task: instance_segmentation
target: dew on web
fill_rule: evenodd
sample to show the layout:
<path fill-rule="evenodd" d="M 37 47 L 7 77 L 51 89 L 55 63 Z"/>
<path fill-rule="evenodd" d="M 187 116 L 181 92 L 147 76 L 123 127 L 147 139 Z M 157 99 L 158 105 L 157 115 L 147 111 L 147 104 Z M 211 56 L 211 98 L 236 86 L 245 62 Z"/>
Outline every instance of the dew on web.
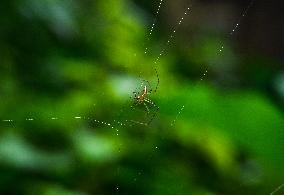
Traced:
<path fill-rule="evenodd" d="M 90 117 L 79 116 L 75 116 L 69 119 L 78 120 L 83 120 L 92 121 L 98 124 L 100 124 L 104 126 L 108 127 L 115 130 L 115 134 L 118 135 L 119 135 L 119 129 L 115 127 L 115 125 L 109 122 L 101 121 L 103 120 L 94 119 Z M 7 119 L 3 119 L 1 120 L 3 123 L 7 123 L 12 124 L 14 121 L 15 123 L 22 120 Z M 36 119 L 33 117 L 23 119 L 26 121 L 31 122 L 36 121 L 41 119 Z M 53 121 L 56 120 L 61 120 L 57 117 L 50 117 L 52 118 L 47 118 L 47 120 L 49 119 Z M 122 126 L 127 126 L 121 122 L 116 122 Z"/>
<path fill-rule="evenodd" d="M 144 126 L 146 126 L 149 124 L 146 122 L 144 122 L 132 120 L 123 120 L 119 121 L 117 120 L 113 120 L 113 123 L 103 121 L 95 119 L 89 118 L 87 118 L 87 120 L 90 120 L 115 130 L 115 135 L 119 136 L 119 129 L 115 127 L 118 126 L 132 126 L 132 124 L 136 124 Z M 164 47 L 155 60 L 154 63 L 157 64 L 160 59 L 162 55 L 164 55 L 167 48 L 171 43 L 176 33 L 178 26 L 181 25 L 185 17 L 188 13 L 190 9 L 188 7 L 186 11 L 185 11 L 183 16 L 178 21 L 177 25 L 172 32 L 166 42 L 166 47 Z M 185 108 L 185 105 L 182 105 L 174 119 L 171 124 L 171 126 L 174 126 L 179 116 L 181 115 Z M 85 117 L 79 116 L 75 116 L 71 119 L 80 120 L 82 119 L 86 120 L 86 119 Z M 155 22 L 154 22 L 151 27 L 150 31 L 149 36 L 151 36 L 155 27 Z M 37 120 L 36 117 L 25 118 L 26 121 L 32 121 Z M 160 2 L 156 14 L 159 14 L 160 8 L 163 1 L 164 0 L 160 0 Z M 232 33 L 236 31 L 239 25 L 239 23 L 238 22 L 232 31 Z M 12 122 L 15 120 L 9 119 L 4 119 L 1 121 L 6 122 Z M 61 118 L 56 117 L 52 117 L 48 119 L 55 120 L 60 120 Z M 206 70 L 201 79 L 202 81 L 206 75 L 208 71 Z M 117 185 L 115 189 L 119 192 L 119 186 Z M 220 52 L 222 52 L 224 48 L 225 47 L 221 46 Z M 148 49 L 146 46 L 145 50 L 145 54 L 147 53 Z M 154 149 L 159 149 L 158 146 L 154 146 Z M 272 194 L 279 190 L 281 190 L 277 188 Z M 135 182 L 138 178 L 134 178 Z M 141 87 L 145 86 L 141 84 Z M 139 172 L 139 175 L 141 175 L 141 172 Z M 246 13 L 247 12 L 242 16 L 244 17 Z M 117 152 L 120 152 L 120 148 L 119 151 Z"/>
<path fill-rule="evenodd" d="M 141 94 L 141 90 L 137 92 L 133 92 L 135 96 L 134 98 L 135 102 L 137 99 L 138 104 L 143 104 L 145 107 L 148 114 L 150 110 L 146 104 L 147 103 L 155 110 L 152 116 L 148 122 L 134 119 L 126 120 L 124 121 L 127 123 L 129 122 L 135 124 L 146 126 L 148 126 L 152 121 L 156 115 L 159 108 L 154 102 L 149 99 L 145 99 L 146 95 L 148 95 L 148 91 L 152 91 L 152 89 L 149 81 L 145 80 L 144 79 L 142 83 L 141 81 L 140 87 L 144 89 L 145 87 L 144 93 L 142 92 Z M 190 7 L 188 7 L 183 14 L 180 19 L 179 19 L 177 24 L 172 31 L 167 41 L 166 40 L 166 44 L 158 55 L 156 59 L 154 60 L 154 64 L 157 64 L 162 56 L 163 55 L 164 55 L 166 50 L 172 41 L 176 33 L 178 28 L 182 23 L 185 17 L 188 13 L 190 11 Z M 149 40 L 155 26 L 156 22 L 156 18 L 155 19 L 150 29 L 150 32 L 148 36 L 147 40 Z M 158 73 L 156 67 L 155 69 L 157 77 L 157 84 L 155 88 L 154 92 L 156 92 L 159 84 L 159 78 Z M 157 14 L 159 14 L 160 8 L 163 1 L 161 0 L 159 4 L 158 8 L 156 12 L 156 16 L 157 18 Z M 146 54 L 148 49 L 148 48 L 146 46 L 145 51 Z M 144 82 L 144 80 L 146 82 L 146 86 Z"/>
<path fill-rule="evenodd" d="M 153 61 L 156 65 L 160 59 L 161 56 L 164 55 L 165 51 L 172 41 L 176 33 L 178 28 L 182 23 L 185 18 L 186 14 L 187 16 L 190 10 L 190 7 L 188 7 L 178 21 L 177 25 L 174 28 L 171 33 L 167 41 L 166 40 L 166 45 L 159 54 L 157 58 Z M 252 6 L 254 2 L 254 0 L 252 0 L 250 3 L 243 12 L 241 16 L 238 20 L 238 21 L 232 30 L 231 29 L 230 35 L 234 35 L 232 34 L 239 28 L 242 18 L 244 18 L 247 14 L 249 10 Z M 160 0 L 158 6 L 157 11 L 156 9 L 154 21 L 151 26 L 149 31 L 148 40 L 149 40 L 151 36 L 156 25 L 156 23 L 157 17 L 160 11 L 163 1 L 164 0 Z M 132 126 L 127 123 L 132 123 L 142 125 L 147 125 L 147 123 L 133 120 L 125 120 L 125 122 L 115 121 L 114 119 L 114 122 L 121 126 Z M 115 129 L 114 125 L 112 125 L 103 121 L 96 120 L 94 119 L 95 122 L 108 126 L 113 129 Z M 171 125 L 172 126 L 174 125 L 178 117 L 182 112 L 185 106 L 182 106 Z M 11 119 L 4 119 L 1 121 L 6 122 L 12 122 L 15 120 Z M 205 76 L 206 76 L 208 71 L 206 70 L 200 80 L 203 80 Z M 32 118 L 27 118 L 24 120 L 29 121 L 33 121 L 36 119 L 31 117 Z M 59 120 L 59 118 L 57 117 L 52 117 L 51 120 Z M 75 119 L 82 119 L 82 117 L 76 115 Z M 219 50 L 221 52 L 223 51 L 224 47 L 223 45 Z M 148 48 L 146 46 L 145 51 L 146 54 L 148 49 Z M 118 136 L 118 132 L 117 130 L 117 134 Z"/>
<path fill-rule="evenodd" d="M 184 12 L 182 17 L 179 19 L 178 24 L 174 28 L 171 33 L 167 41 L 166 40 L 166 45 L 164 46 L 162 50 L 159 54 L 157 58 L 155 59 L 154 64 L 157 64 L 159 61 L 161 56 L 164 55 L 165 52 L 168 48 L 170 44 L 174 38 L 177 30 L 180 25 L 181 25 L 183 21 L 185 16 L 189 13 L 190 9 L 190 7 L 188 7 L 185 12 Z"/>
<path fill-rule="evenodd" d="M 236 24 L 233 28 L 230 33 L 230 35 L 232 35 L 236 32 L 239 27 L 240 23 L 241 23 L 243 18 L 247 15 L 249 10 L 254 4 L 255 0 L 251 0 L 249 4 L 245 9 L 241 15 L 241 16 L 238 20 Z"/>
<path fill-rule="evenodd" d="M 232 36 L 237 30 L 239 28 L 243 18 L 248 14 L 248 12 L 250 9 L 254 4 L 255 0 L 251 0 L 249 4 L 244 10 L 241 15 L 238 19 L 237 22 L 229 33 L 229 36 Z M 219 48 L 221 48 L 216 51 L 219 55 L 224 52 L 224 47 L 223 43 L 221 43 Z M 201 76 L 200 81 L 203 81 L 205 77 L 206 75 L 207 77 L 208 72 L 207 68 L 204 73 Z M 180 114 L 180 110 L 177 115 L 178 117 Z M 174 123 L 171 123 L 171 125 L 172 127 Z M 176 120 L 175 118 L 174 122 Z M 186 11 L 185 14 L 186 16 Z M 189 11 L 189 8 L 188 9 Z"/>
<path fill-rule="evenodd" d="M 159 109 L 159 107 L 151 100 L 147 98 L 146 100 L 146 94 L 148 97 L 148 91 L 152 91 L 152 88 L 149 81 L 143 79 L 141 83 L 140 82 L 140 87 L 144 89 L 142 90 L 136 90 L 136 92 L 133 92 L 135 96 L 133 99 L 134 99 L 134 103 L 138 101 L 138 105 L 142 105 L 145 106 L 146 112 L 147 114 L 151 113 L 150 120 L 149 120 L 144 117 L 147 120 L 141 120 L 141 115 L 139 118 L 135 119 L 135 118 L 127 120 L 125 119 L 118 121 L 113 120 L 115 124 L 116 123 L 121 126 L 132 126 L 135 124 L 144 126 L 148 126 L 156 116 Z M 185 18 L 186 14 L 187 16 L 190 10 L 190 7 L 188 7 L 178 21 L 177 25 L 174 27 L 167 41 L 166 40 L 166 44 L 160 52 L 157 57 L 152 63 L 157 64 L 161 57 L 164 55 L 167 48 L 170 44 L 176 33 L 178 28 L 182 23 Z M 156 23 L 158 15 L 160 12 L 163 1 L 164 0 L 159 0 L 158 6 L 156 11 L 155 14 L 154 20 L 150 28 L 149 27 L 149 32 L 147 36 L 146 35 L 146 40 L 149 41 L 153 33 L 154 28 L 156 27 Z M 154 91 L 152 92 L 156 92 L 159 84 L 159 78 L 156 67 L 154 67 L 157 77 L 157 84 Z M 144 53 L 146 54 L 148 51 L 148 47 L 145 47 Z M 128 117 L 133 115 L 128 113 L 126 117 L 127 119 Z M 134 117 L 138 113 L 133 113 Z M 152 112 L 151 110 L 153 107 L 154 111 Z M 136 53 L 134 53 L 134 56 L 136 56 Z M 131 106 L 129 107 L 133 108 L 135 107 Z M 129 110 L 132 112 L 133 110 L 134 109 Z M 151 109 L 149 107 L 150 105 Z"/>
<path fill-rule="evenodd" d="M 224 48 L 224 46 L 221 46 L 221 49 L 218 51 L 222 52 Z"/>
<path fill-rule="evenodd" d="M 240 26 L 241 22 L 242 22 L 243 18 L 247 16 L 248 12 L 250 9 L 254 4 L 255 0 L 251 0 L 247 7 L 244 10 L 241 15 L 238 19 L 237 22 L 229 33 L 229 36 L 231 36 L 237 31 Z M 221 43 L 219 51 L 219 55 L 220 54 L 224 51 L 224 47 L 223 43 Z M 207 71 L 206 69 L 206 73 L 207 75 Z M 201 80 L 203 80 L 202 78 Z"/>
<path fill-rule="evenodd" d="M 147 41 L 149 41 L 152 34 L 155 26 L 156 24 L 157 18 L 159 14 L 161 6 L 163 2 L 163 0 L 160 0 L 157 10 L 155 14 L 155 17 L 150 29 L 149 35 L 147 39 Z M 144 53 L 146 54 L 148 51 L 148 47 L 146 47 Z"/>
<path fill-rule="evenodd" d="M 4 119 L 1 121 L 6 122 L 13 122 L 13 120 L 11 119 Z"/>
<path fill-rule="evenodd" d="M 117 185 L 116 190 L 119 191 L 119 186 L 118 187 Z"/>
<path fill-rule="evenodd" d="M 205 77 L 207 76 L 208 70 L 205 70 L 205 71 L 201 76 L 200 80 L 202 81 L 204 78 Z"/>
<path fill-rule="evenodd" d="M 183 105 L 178 112 L 178 113 L 175 117 L 175 119 L 171 122 L 171 126 L 174 126 L 178 118 L 183 111 L 185 107 L 185 105 Z"/>
<path fill-rule="evenodd" d="M 270 195 L 273 195 L 277 193 L 284 187 L 284 183 L 282 184 L 275 189 L 275 190 L 270 193 Z"/>

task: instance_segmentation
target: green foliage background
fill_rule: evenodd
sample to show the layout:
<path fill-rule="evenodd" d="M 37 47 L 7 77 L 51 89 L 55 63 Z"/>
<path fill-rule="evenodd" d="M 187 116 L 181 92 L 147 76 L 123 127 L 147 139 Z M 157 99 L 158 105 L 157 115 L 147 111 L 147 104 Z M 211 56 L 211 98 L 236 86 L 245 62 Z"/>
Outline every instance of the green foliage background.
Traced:
<path fill-rule="evenodd" d="M 284 64 L 277 57 L 273 58 L 256 53 L 249 55 L 236 51 L 234 39 L 227 39 L 228 32 L 221 29 L 214 31 L 202 23 L 198 27 L 189 14 L 169 48 L 165 46 L 172 27 L 163 17 L 159 17 L 154 35 L 147 41 L 156 1 L 105 0 L 95 1 L 42 0 L 14 0 L 1 3 L 0 70 L 0 194 L 203 194 L 268 194 L 284 181 L 284 129 L 283 106 L 283 76 L 278 78 L 280 68 L 270 67 L 272 63 Z M 130 109 L 132 91 L 140 85 L 140 78 L 149 80 L 154 87 L 156 81 L 154 66 L 158 69 L 160 84 L 157 92 L 148 96 L 161 108 L 150 126 L 132 124 L 123 126 L 116 123 L 134 118 L 142 121 L 147 120 L 143 111 Z M 264 91 L 265 84 L 275 78 L 274 86 L 280 93 L 273 98 Z M 156 67 L 153 62 L 163 48 L 168 49 Z M 186 29 L 191 23 L 195 24 L 189 33 Z M 250 87 L 244 87 L 243 81 L 251 82 Z M 149 54 L 144 55 L 145 46 L 150 48 Z M 175 9 L 176 15 L 181 15 L 183 10 Z M 219 53 L 220 43 L 224 46 L 223 52 Z M 94 120 L 104 121 L 105 125 Z M 9 118 L 12 122 L 3 122 Z M 82 119 L 74 119 L 79 115 Z M 51 120 L 53 116 L 59 120 Z M 246 67 L 241 70 L 236 67 Z M 184 109 L 178 114 L 183 105 Z"/>

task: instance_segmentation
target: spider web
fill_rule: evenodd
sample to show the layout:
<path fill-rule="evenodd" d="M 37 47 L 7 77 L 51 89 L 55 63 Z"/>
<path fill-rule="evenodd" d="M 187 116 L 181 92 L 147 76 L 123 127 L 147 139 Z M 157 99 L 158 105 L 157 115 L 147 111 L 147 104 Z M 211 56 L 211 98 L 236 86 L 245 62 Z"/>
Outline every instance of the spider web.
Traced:
<path fill-rule="evenodd" d="M 247 16 L 248 12 L 254 4 L 254 0 L 253 0 L 249 2 L 249 3 L 245 8 L 241 14 L 242 15 L 238 17 L 237 22 L 236 22 L 228 33 L 227 39 L 230 39 L 238 30 L 238 29 L 241 25 L 243 19 Z M 171 126 L 174 126 L 179 117 L 184 111 L 186 108 L 191 107 L 185 104 L 181 104 L 179 108 L 177 108 L 177 114 L 174 118 L 171 123 Z M 226 47 L 225 43 L 223 43 L 221 42 L 217 49 L 215 51 L 217 55 L 223 55 L 227 48 Z M 200 78 L 201 81 L 206 80 L 206 78 L 208 75 L 208 71 L 211 71 L 208 69 L 209 68 L 205 69 Z M 254 179 L 249 179 L 251 184 L 258 180 L 261 176 L 258 175 L 260 174 L 253 174 L 254 176 L 249 177 Z M 157 60 L 153 62 L 156 64 L 160 59 L 160 56 L 163 55 L 166 49 L 165 48 L 167 47 L 165 47 L 156 59 Z M 169 42 L 172 40 L 170 39 L 174 37 L 171 35 L 169 41 L 168 39 L 168 43 Z M 176 30 L 173 30 L 172 33 L 176 33 Z M 275 191 L 281 190 L 278 188 Z M 151 34 L 152 32 L 152 27 L 151 29 Z M 282 188 L 282 186 L 279 187 Z"/>
<path fill-rule="evenodd" d="M 164 164 L 157 157 L 159 151 L 171 150 L 175 147 L 177 153 L 182 149 L 179 144 L 174 143 L 170 148 L 166 148 L 165 143 L 173 131 L 180 127 L 180 121 L 184 120 L 183 114 L 191 109 L 186 100 L 181 100 L 176 108 L 172 102 L 165 106 L 161 103 L 163 98 L 174 96 L 169 88 L 166 94 L 162 94 L 158 88 L 157 93 L 151 93 L 147 96 L 155 104 L 148 104 L 148 112 L 143 104 L 138 104 L 134 106 L 135 100 L 132 92 L 135 91 L 141 96 L 145 86 L 149 89 L 156 85 L 155 67 L 162 72 L 164 68 L 160 65 L 164 62 L 162 57 L 167 57 L 167 51 L 171 43 L 176 44 L 174 39 L 183 20 L 187 19 L 188 11 L 194 10 L 194 5 L 181 11 L 175 26 L 173 27 L 157 55 L 150 55 L 150 46 L 145 46 L 145 59 L 148 54 L 153 65 L 151 74 L 139 73 L 148 67 L 139 66 L 134 72 L 137 76 L 131 78 L 127 83 L 135 84 L 130 87 L 126 87 L 125 94 L 121 85 L 113 87 L 106 84 L 101 88 L 106 90 L 102 91 L 96 85 L 106 82 L 103 78 L 96 80 L 92 80 L 94 89 L 95 96 L 99 97 L 91 101 L 83 95 L 83 91 L 75 92 L 82 98 L 86 98 L 86 102 L 79 109 L 69 110 L 68 106 L 81 103 L 81 99 L 76 99 L 76 101 L 68 100 L 64 107 L 56 104 L 55 109 L 67 109 L 66 115 L 62 114 L 46 107 L 42 109 L 37 107 L 29 109 L 32 103 L 28 104 L 24 109 L 16 114 L 10 109 L 3 111 L 2 124 L 5 128 L 12 129 L 19 125 L 24 129 L 30 129 L 34 130 L 39 127 L 33 124 L 40 120 L 43 130 L 45 125 L 52 124 L 58 128 L 66 123 L 71 123 L 86 134 L 83 135 L 77 134 L 73 131 L 69 134 L 76 134 L 72 138 L 81 143 L 80 147 L 85 146 L 84 143 L 96 142 L 101 144 L 94 147 L 107 147 L 105 151 L 112 155 L 119 160 L 127 151 L 127 140 L 123 144 L 121 140 L 125 136 L 126 138 L 135 140 L 139 143 L 136 145 L 131 145 L 138 154 L 144 154 L 143 151 L 150 151 L 149 154 L 144 155 L 145 159 L 138 158 L 139 162 L 135 161 L 133 164 L 143 161 L 157 163 Z M 120 164 L 111 166 L 116 173 L 118 178 L 133 178 L 133 183 L 144 177 L 149 177 L 149 170 L 139 164 L 139 169 L 134 174 L 124 167 L 129 163 L 127 159 Z M 96 139 L 94 135 L 85 129 L 89 126 L 94 127 L 97 134 L 110 134 L 114 135 L 116 143 L 115 147 L 115 153 L 120 153 L 118 155 L 111 153 L 110 145 L 104 146 L 105 140 Z M 154 21 L 151 26 L 146 39 L 149 43 L 158 25 L 157 17 L 163 9 L 163 0 L 157 2 L 158 7 Z M 251 1 L 228 34 L 229 38 L 235 34 L 240 26 L 242 21 L 247 16 L 249 10 L 253 5 L 254 1 Z M 118 181 L 114 191 L 123 193 L 123 188 L 131 183 L 124 184 Z M 199 78 L 203 81 L 210 75 L 210 69 L 206 68 Z M 172 115 L 165 120 L 166 106 L 176 111 Z M 220 45 L 216 51 L 220 55 L 227 49 L 224 43 L 220 43 Z M 171 127 L 169 131 L 164 131 L 158 132 L 154 130 L 159 126 Z M 256 181 L 260 175 L 254 173 L 254 166 L 248 166 L 248 172 L 252 170 L 252 175 L 256 175 Z M 149 131 L 154 142 L 143 138 Z M 120 93 L 124 93 L 123 98 L 115 98 L 117 90 Z M 283 188 L 283 184 L 270 193 L 275 194 Z M 114 87 L 113 93 L 106 93 L 107 89 Z M 151 142 L 151 148 L 143 147 L 147 142 Z M 181 170 L 176 170 L 177 172 L 171 172 L 173 175 L 177 173 L 183 175 Z M 164 77 L 161 77 L 161 87 L 165 88 L 163 81 Z M 136 128 L 140 128 L 140 132 L 135 134 Z M 164 172 L 158 174 L 164 174 L 166 180 L 168 175 Z M 157 111 L 157 107 L 161 107 L 162 111 Z M 92 143 L 85 148 L 92 148 Z M 88 154 L 89 149 L 82 150 Z M 95 70 L 99 72 L 105 73 L 100 69 Z M 172 171 L 167 166 L 165 170 Z M 90 155 L 89 159 L 96 159 Z M 148 122 L 154 120 L 149 126 Z M 144 81 L 149 79 L 149 83 Z M 82 140 L 80 136 L 85 137 Z M 25 100 L 29 100 L 29 96 Z M 25 105 L 22 101 L 21 105 Z M 197 166 L 193 164 L 189 166 Z M 98 152 L 97 154 L 104 155 Z M 206 140 L 209 142 L 213 140 Z"/>

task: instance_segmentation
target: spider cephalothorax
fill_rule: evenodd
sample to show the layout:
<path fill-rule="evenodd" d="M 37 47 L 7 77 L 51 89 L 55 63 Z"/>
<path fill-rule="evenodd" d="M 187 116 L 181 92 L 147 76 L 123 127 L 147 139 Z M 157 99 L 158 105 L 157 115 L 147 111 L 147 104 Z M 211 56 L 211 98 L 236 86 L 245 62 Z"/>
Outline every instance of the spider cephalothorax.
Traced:
<path fill-rule="evenodd" d="M 148 91 L 147 86 L 144 86 L 144 90 L 143 90 L 141 95 L 137 95 L 135 91 L 135 95 L 134 93 L 135 97 L 134 96 L 135 100 L 139 103 L 143 103 L 141 102 L 145 101 L 146 98 L 148 94 Z"/>

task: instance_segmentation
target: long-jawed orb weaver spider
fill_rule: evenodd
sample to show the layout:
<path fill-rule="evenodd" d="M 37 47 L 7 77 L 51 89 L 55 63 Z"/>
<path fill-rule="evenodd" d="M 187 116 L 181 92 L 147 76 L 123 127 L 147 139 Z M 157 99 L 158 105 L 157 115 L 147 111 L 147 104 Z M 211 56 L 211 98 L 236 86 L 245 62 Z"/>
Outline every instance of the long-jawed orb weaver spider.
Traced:
<path fill-rule="evenodd" d="M 146 125 L 149 125 L 152 121 L 156 115 L 159 109 L 159 108 L 153 101 L 146 97 L 150 94 L 157 91 L 159 84 L 160 81 L 158 73 L 156 67 L 155 70 L 157 78 L 157 83 L 155 88 L 153 92 L 150 82 L 147 80 L 142 80 L 141 87 L 144 89 L 138 92 L 136 91 L 133 92 L 134 96 L 134 104 L 130 107 L 134 108 L 134 106 L 137 106 L 143 104 L 147 112 L 147 116 L 151 114 L 150 108 L 149 110 L 149 105 L 154 108 L 153 114 L 152 115 L 149 121 L 145 123 L 138 122 L 136 121 L 132 121 L 134 122 Z"/>

